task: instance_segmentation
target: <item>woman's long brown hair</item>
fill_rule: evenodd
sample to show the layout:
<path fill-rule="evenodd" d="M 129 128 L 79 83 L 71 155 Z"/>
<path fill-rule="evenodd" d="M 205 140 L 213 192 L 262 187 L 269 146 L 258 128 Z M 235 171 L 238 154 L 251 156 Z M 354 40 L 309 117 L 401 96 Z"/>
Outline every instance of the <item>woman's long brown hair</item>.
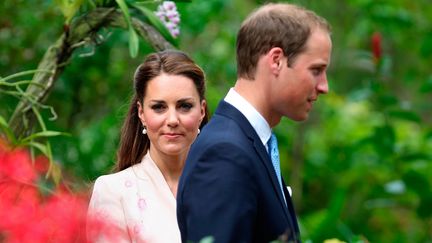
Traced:
<path fill-rule="evenodd" d="M 148 82 L 163 73 L 173 75 L 181 75 L 191 79 L 194 83 L 200 97 L 200 101 L 205 100 L 205 76 L 203 70 L 189 57 L 184 53 L 179 51 L 170 50 L 149 54 L 144 61 L 137 69 L 134 76 L 134 94 L 131 100 L 129 109 L 121 131 L 120 145 L 117 154 L 117 162 L 113 171 L 120 171 L 140 162 L 149 149 L 150 143 L 148 136 L 142 133 L 143 128 L 138 115 L 138 102 L 142 103 L 146 94 L 146 90 Z M 200 128 L 208 122 L 208 114 L 207 107 L 205 107 L 205 115 L 200 125 Z"/>

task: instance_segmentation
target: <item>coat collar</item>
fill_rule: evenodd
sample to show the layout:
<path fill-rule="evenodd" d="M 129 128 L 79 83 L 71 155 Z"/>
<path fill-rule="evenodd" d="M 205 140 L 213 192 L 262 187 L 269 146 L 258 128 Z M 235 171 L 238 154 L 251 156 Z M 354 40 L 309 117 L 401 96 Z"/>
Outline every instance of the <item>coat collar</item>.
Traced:
<path fill-rule="evenodd" d="M 221 101 L 218 106 L 215 112 L 215 115 L 225 116 L 231 119 L 237 123 L 244 133 L 252 142 L 255 150 L 259 156 L 260 160 L 266 168 L 266 171 L 273 185 L 273 189 L 277 194 L 279 201 L 282 205 L 284 209 L 285 216 L 287 217 L 287 220 L 290 220 L 288 209 L 286 205 L 284 197 L 282 194 L 278 180 L 273 166 L 269 155 L 258 135 L 254 129 L 243 114 L 238 110 L 230 104 L 224 101 Z"/>

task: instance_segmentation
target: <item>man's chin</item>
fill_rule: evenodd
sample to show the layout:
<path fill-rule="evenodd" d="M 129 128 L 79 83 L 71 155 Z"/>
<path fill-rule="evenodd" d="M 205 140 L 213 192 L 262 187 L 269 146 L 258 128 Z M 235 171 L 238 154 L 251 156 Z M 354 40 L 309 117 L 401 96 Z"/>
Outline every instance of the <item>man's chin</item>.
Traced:
<path fill-rule="evenodd" d="M 303 114 L 299 114 L 293 117 L 290 117 L 291 119 L 295 121 L 300 122 L 306 121 L 309 117 L 309 112 L 307 112 Z"/>

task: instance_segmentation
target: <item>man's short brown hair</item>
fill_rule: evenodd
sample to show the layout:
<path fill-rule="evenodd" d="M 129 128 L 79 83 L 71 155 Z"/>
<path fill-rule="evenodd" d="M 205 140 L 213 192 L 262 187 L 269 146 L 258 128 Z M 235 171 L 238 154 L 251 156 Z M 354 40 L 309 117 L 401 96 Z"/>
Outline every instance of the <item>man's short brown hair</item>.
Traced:
<path fill-rule="evenodd" d="M 260 56 L 266 54 L 272 47 L 279 47 L 284 51 L 284 55 L 288 58 L 288 65 L 292 64 L 298 54 L 304 51 L 305 45 L 311 33 L 312 29 L 317 27 L 330 32 L 330 27 L 326 20 L 311 11 L 297 5 L 280 3 L 278 4 L 268 4 L 259 8 L 251 14 L 242 24 L 237 36 L 237 68 L 238 78 L 254 79 L 258 60 Z"/>

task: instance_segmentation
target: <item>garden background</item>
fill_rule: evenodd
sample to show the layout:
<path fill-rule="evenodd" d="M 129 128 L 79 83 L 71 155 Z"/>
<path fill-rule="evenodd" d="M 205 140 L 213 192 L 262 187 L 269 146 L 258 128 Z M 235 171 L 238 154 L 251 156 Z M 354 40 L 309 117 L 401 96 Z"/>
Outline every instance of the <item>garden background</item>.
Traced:
<path fill-rule="evenodd" d="M 319 99 L 308 121 L 299 123 L 284 119 L 275 129 L 279 142 L 283 177 L 293 189 L 294 199 L 304 241 L 321 242 L 326 239 L 335 238 L 349 242 L 361 241 L 378 242 L 432 242 L 432 27 L 432 3 L 428 0 L 363 0 L 327 1 L 298 0 L 289 2 L 300 4 L 315 11 L 329 21 L 332 26 L 333 51 L 328 76 L 330 92 Z M 51 155 L 58 171 L 51 172 L 51 177 L 67 182 L 69 187 L 75 190 L 87 190 L 96 177 L 109 172 L 114 163 L 120 128 L 132 93 L 132 77 L 135 69 L 154 46 L 148 41 L 141 39 L 136 43 L 126 20 L 122 28 L 103 28 L 80 43 L 65 63 L 49 93 L 39 106 L 39 119 L 28 134 L 40 134 L 28 140 L 26 144 L 36 154 L 41 151 Z M 13 125 L 10 120 L 19 101 L 16 88 L 4 84 L 33 79 L 31 73 L 13 79 L 10 75 L 37 68 L 45 53 L 71 25 L 77 18 L 101 5 L 120 9 L 118 3 L 124 1 L 15 0 L 3 0 L 0 6 L 0 100 L 0 116 L 4 121 L 1 125 L 4 139 L 9 138 Z M 205 70 L 207 78 L 207 97 L 211 114 L 236 79 L 235 50 L 236 33 L 245 16 L 265 1 L 254 0 L 196 0 L 176 2 L 180 16 L 180 35 L 174 39 L 161 32 L 175 47 L 188 53 Z M 153 1 L 141 1 L 148 10 L 155 11 L 158 4 Z M 68 14 L 66 3 L 80 3 L 80 7 Z M 29 83 L 23 82 L 18 88 L 24 91 Z M 53 115 L 48 106 L 53 108 L 57 116 L 54 120 Z M 138 1 L 125 1 L 130 6 Z M 45 131 L 57 131 L 63 134 L 51 133 Z M 151 23 L 147 17 L 141 21 Z"/>

